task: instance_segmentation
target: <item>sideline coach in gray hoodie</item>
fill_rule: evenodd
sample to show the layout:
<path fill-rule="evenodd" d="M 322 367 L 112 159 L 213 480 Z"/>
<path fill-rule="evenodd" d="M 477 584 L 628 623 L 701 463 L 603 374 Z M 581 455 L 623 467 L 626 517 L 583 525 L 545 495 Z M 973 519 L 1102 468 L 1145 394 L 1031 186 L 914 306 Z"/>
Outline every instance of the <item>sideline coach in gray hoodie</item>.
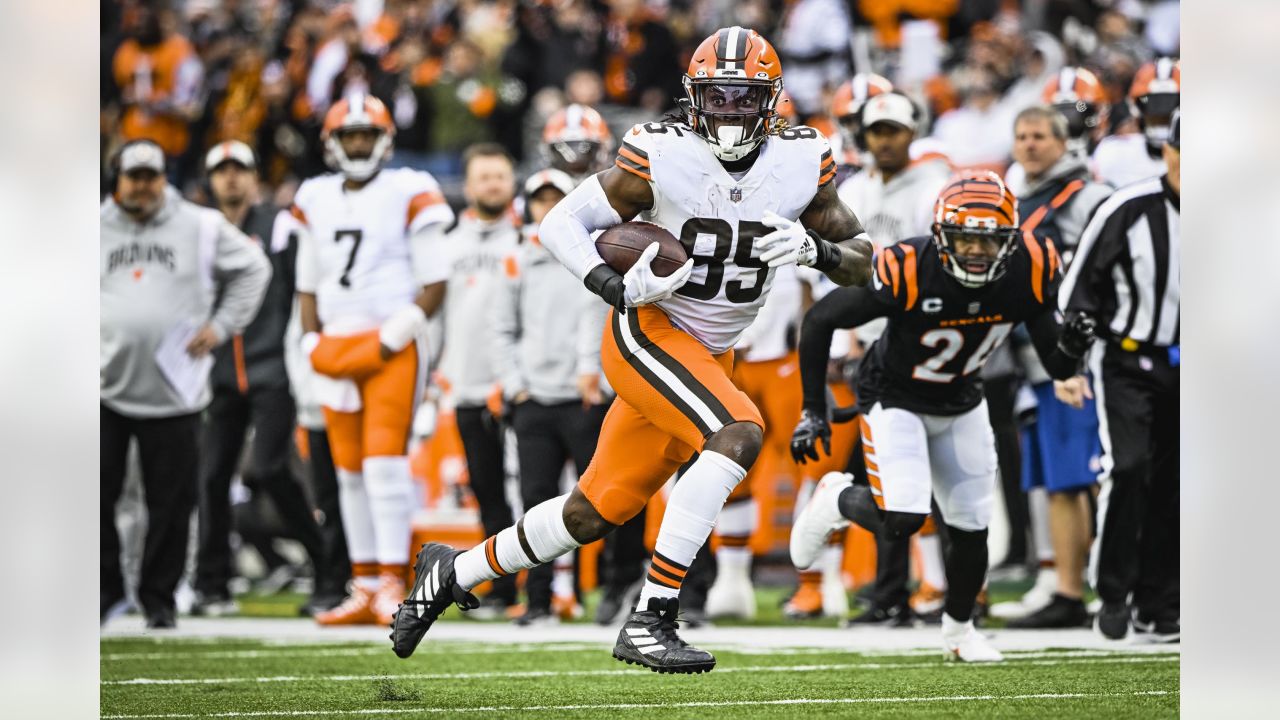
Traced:
<path fill-rule="evenodd" d="M 193 357 L 201 357 L 244 328 L 256 315 L 272 273 L 265 254 L 216 210 L 189 203 L 165 182 L 163 151 L 151 140 L 128 142 L 112 160 L 118 185 L 101 207 L 100 264 L 100 323 L 101 619 L 105 622 L 109 610 L 125 597 L 113 510 L 122 490 L 129 440 L 137 438 L 149 521 L 137 596 L 151 628 L 174 627 L 174 593 L 186 559 L 190 516 L 196 491 L 200 414 L 212 397 L 207 382 L 191 404 L 168 382 L 155 357 L 163 338 L 184 322 L 202 323 L 184 350 Z"/>

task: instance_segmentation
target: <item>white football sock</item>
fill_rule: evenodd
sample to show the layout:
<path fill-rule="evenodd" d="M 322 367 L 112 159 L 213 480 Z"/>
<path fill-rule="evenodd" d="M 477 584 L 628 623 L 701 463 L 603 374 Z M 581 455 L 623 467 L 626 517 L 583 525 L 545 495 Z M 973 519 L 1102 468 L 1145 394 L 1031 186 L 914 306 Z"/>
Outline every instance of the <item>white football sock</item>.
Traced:
<path fill-rule="evenodd" d="M 944 564 L 939 536 L 935 532 L 927 535 L 918 533 L 915 537 L 921 563 L 920 572 L 921 580 L 939 590 L 945 590 L 947 586 Z"/>
<path fill-rule="evenodd" d="M 377 565 L 377 548 L 369 497 L 367 492 L 363 473 L 344 470 L 339 467 L 336 471 L 339 487 L 339 499 L 344 534 L 353 566 Z M 377 575 L 360 575 L 355 578 L 356 582 L 366 587 L 376 588 L 379 581 Z"/>
<path fill-rule="evenodd" d="M 376 543 L 376 553 L 378 562 L 383 565 L 406 565 L 409 561 L 409 550 L 414 499 L 414 489 L 409 460 L 407 456 L 381 456 L 366 458 L 363 463 L 365 481 Z"/>
<path fill-rule="evenodd" d="M 548 562 L 580 546 L 569 532 L 564 522 L 564 505 L 568 498 L 566 494 L 541 503 L 528 511 L 515 525 L 507 528 L 457 557 L 455 561 L 456 582 L 468 591 L 482 582 Z M 518 531 L 522 527 L 529 545 L 528 551 L 520 544 Z"/>
<path fill-rule="evenodd" d="M 748 544 L 757 524 L 758 508 L 756 501 L 751 497 L 742 501 L 730 503 L 723 507 L 716 522 L 715 531 L 721 542 L 717 552 L 718 563 L 727 563 L 735 567 L 745 565 L 749 570 L 752 554 Z"/>
<path fill-rule="evenodd" d="M 704 451 L 677 482 L 669 497 L 655 546 L 652 563 L 637 605 L 642 611 L 651 597 L 670 598 L 678 597 L 680 587 L 689 565 L 714 528 L 716 519 L 733 489 L 746 476 L 746 470 L 725 456 L 712 451 Z"/>

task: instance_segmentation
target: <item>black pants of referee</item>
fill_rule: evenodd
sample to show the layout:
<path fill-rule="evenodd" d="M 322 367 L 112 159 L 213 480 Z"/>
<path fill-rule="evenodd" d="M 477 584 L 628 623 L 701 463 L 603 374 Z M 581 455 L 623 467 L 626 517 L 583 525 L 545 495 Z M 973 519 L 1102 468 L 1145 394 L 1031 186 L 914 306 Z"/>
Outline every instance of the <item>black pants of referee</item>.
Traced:
<path fill-rule="evenodd" d="M 247 431 L 251 426 L 254 430 L 250 462 L 244 476 L 245 482 L 270 498 L 290 537 L 301 542 L 313 564 L 321 555 L 321 539 L 314 515 L 301 485 L 290 470 L 289 462 L 295 417 L 294 401 L 287 387 L 251 389 L 247 394 L 229 389 L 216 390 L 205 416 L 203 465 L 199 486 L 199 540 L 195 589 L 206 597 L 229 598 L 228 583 L 236 572 L 229 540 L 233 520 L 229 492 L 231 479 L 239 467 Z"/>
<path fill-rule="evenodd" d="M 485 406 L 457 407 L 456 419 L 466 458 L 470 487 L 478 502 L 481 522 L 486 537 L 495 535 L 513 523 L 512 511 L 505 495 L 505 484 L 503 426 Z M 488 596 L 508 606 L 516 602 L 516 575 L 508 575 L 492 580 L 492 589 Z"/>
<path fill-rule="evenodd" d="M 142 419 L 125 416 L 100 404 L 100 603 L 103 616 L 110 607 L 126 596 L 120 559 L 121 546 L 115 522 L 115 507 L 123 491 L 130 439 L 137 439 L 148 520 L 137 597 L 147 618 L 173 614 L 175 590 L 183 572 L 187 553 L 190 518 L 196 494 L 199 451 L 200 414 L 196 413 L 163 418 Z"/>
<path fill-rule="evenodd" d="M 521 501 L 526 511 L 536 505 L 561 495 L 561 476 L 566 462 L 573 462 L 579 477 L 584 473 L 595 451 L 601 427 L 608 405 L 599 405 L 584 409 L 580 401 L 545 404 L 530 399 L 515 406 L 512 422 L 516 437 L 520 471 Z M 525 586 L 529 610 L 549 611 L 551 606 L 554 563 L 534 566 L 528 571 Z"/>
<path fill-rule="evenodd" d="M 1125 603 L 1129 598 L 1145 621 L 1179 618 L 1179 514 L 1180 492 L 1179 455 L 1180 432 L 1179 409 L 1179 369 L 1169 362 L 1167 351 L 1127 352 L 1108 342 L 1100 362 L 1100 377 L 1093 378 L 1099 413 L 1106 467 L 1098 502 L 1099 535 L 1095 549 L 1096 591 L 1105 603 Z"/>

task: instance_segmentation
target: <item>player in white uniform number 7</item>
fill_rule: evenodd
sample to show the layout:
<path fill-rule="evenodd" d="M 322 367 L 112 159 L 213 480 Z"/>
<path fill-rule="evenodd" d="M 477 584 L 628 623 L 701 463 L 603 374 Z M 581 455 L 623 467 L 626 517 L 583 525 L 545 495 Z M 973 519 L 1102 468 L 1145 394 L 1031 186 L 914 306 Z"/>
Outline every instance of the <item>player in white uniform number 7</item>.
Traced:
<path fill-rule="evenodd" d="M 323 133 L 328 159 L 340 171 L 306 180 L 296 194 L 293 213 L 307 227 L 299 242 L 297 281 L 304 351 L 315 371 L 311 388 L 324 411 L 326 428 L 339 481 L 339 498 L 354 580 L 350 597 L 340 606 L 315 617 L 323 625 L 389 623 L 405 588 L 414 492 L 407 451 L 414 411 L 425 386 L 426 348 L 419 341 L 427 318 L 441 305 L 448 266 L 443 260 L 442 233 L 454 217 L 430 174 L 406 169 L 382 169 L 391 149 L 394 127 L 386 107 L 374 97 L 355 94 L 335 104 L 326 115 Z"/>
<path fill-rule="evenodd" d="M 461 555 L 443 545 L 429 544 L 420 552 L 417 569 L 437 584 L 429 598 L 411 596 L 399 612 L 392 636 L 396 654 L 407 657 L 448 603 L 469 604 L 469 589 L 485 580 L 540 564 L 602 537 L 637 513 L 677 468 L 698 452 L 669 498 L 640 601 L 619 634 L 613 656 L 661 672 L 695 673 L 714 668 L 714 656 L 684 643 L 677 634 L 678 592 L 690 562 L 708 537 L 726 498 L 754 463 L 761 444 L 763 422 L 756 407 L 731 381 L 732 348 L 766 299 L 776 266 L 801 264 L 819 269 L 841 285 L 866 284 L 870 280 L 871 245 L 854 214 L 839 200 L 832 184 L 837 169 L 825 139 L 811 127 L 784 129 L 776 122 L 776 104 L 782 88 L 781 62 L 773 48 L 755 31 L 732 26 L 707 37 L 695 52 L 684 81 L 688 99 L 685 116 L 670 122 L 640 124 L 626 132 L 614 167 L 585 181 L 548 213 L 539 235 L 550 252 L 614 309 L 602 346 L 602 368 L 618 396 L 608 412 L 593 461 L 572 492 L 531 508 L 517 524 Z M 650 265 L 656 242 L 624 276 L 603 263 L 590 234 L 636 217 L 665 227 L 682 242 L 691 260 L 669 277 L 657 277 Z"/>

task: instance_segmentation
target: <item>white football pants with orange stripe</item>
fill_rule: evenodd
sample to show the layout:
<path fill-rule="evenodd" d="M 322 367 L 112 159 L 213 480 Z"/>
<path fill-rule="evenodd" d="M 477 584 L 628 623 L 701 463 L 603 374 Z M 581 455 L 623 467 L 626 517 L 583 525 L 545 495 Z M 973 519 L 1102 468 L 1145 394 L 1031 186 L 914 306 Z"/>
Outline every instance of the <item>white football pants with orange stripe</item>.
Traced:
<path fill-rule="evenodd" d="M 896 408 L 887 409 L 878 403 L 862 417 L 863 441 L 869 479 L 878 504 L 885 510 L 929 515 L 933 495 L 948 525 L 964 530 L 977 531 L 988 527 L 991 517 L 997 466 L 994 437 L 984 401 L 970 411 L 954 416 L 927 415 Z"/>

